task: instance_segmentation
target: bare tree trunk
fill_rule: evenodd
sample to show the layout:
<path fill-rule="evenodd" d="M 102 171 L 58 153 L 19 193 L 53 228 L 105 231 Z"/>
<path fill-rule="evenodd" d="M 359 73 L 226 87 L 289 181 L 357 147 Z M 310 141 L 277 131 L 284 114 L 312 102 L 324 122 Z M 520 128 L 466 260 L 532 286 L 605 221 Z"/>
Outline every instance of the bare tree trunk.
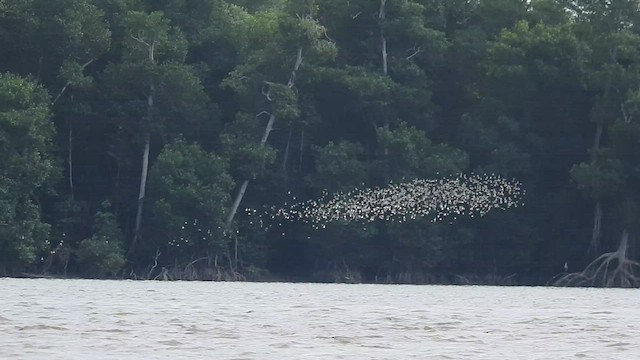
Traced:
<path fill-rule="evenodd" d="M 303 161 L 304 145 L 304 127 L 301 131 L 300 139 L 299 160 L 299 174 L 302 174 Z"/>
<path fill-rule="evenodd" d="M 155 85 L 152 79 L 147 98 L 147 112 L 145 122 L 146 127 L 144 137 L 144 144 L 140 184 L 139 191 L 136 218 L 134 229 L 134 236 L 129 250 L 129 254 L 133 253 L 139 239 L 142 222 L 143 211 L 145 195 L 146 195 L 146 185 L 149 163 L 149 159 L 151 135 L 149 127 L 153 119 Z M 151 64 L 155 66 L 155 49 L 156 43 L 152 41 L 149 45 L 143 41 L 148 47 L 148 59 Z"/>
<path fill-rule="evenodd" d="M 148 130 L 145 136 L 145 141 L 143 153 L 143 160 L 141 173 L 139 193 L 137 207 L 136 219 L 135 223 L 134 236 L 129 252 L 131 254 L 135 249 L 135 247 L 139 238 L 141 226 L 143 211 L 144 201 L 146 190 L 146 183 L 148 171 L 149 156 L 150 146 L 150 134 Z"/>
<path fill-rule="evenodd" d="M 262 139 L 261 140 L 261 146 L 264 146 L 266 143 L 270 134 L 273 129 L 276 120 L 275 115 L 271 114 L 268 122 L 265 128 Z"/>
<path fill-rule="evenodd" d="M 234 218 L 238 208 L 243 198 L 249 183 L 249 179 L 245 179 L 240 188 L 235 198 L 228 216 L 225 223 L 226 228 L 229 229 Z M 270 113 L 270 117 L 265 129 L 265 131 L 261 140 L 261 146 L 265 145 L 272 130 L 275 122 L 275 116 Z"/>
<path fill-rule="evenodd" d="M 237 271 L 238 267 L 238 238 L 237 234 L 234 234 L 234 256 L 234 271 Z"/>
<path fill-rule="evenodd" d="M 292 129 L 290 128 L 288 137 L 287 144 L 285 148 L 284 157 L 283 155 L 282 169 L 286 176 L 286 169 L 289 156 L 290 146 L 292 134 Z"/>
<path fill-rule="evenodd" d="M 382 62 L 383 72 L 386 76 L 388 73 L 388 64 L 387 43 L 386 38 L 384 34 L 384 30 L 381 28 L 380 42 L 381 40 L 381 50 Z M 386 0 L 380 0 L 380 7 L 378 16 L 381 21 L 384 21 L 386 17 L 386 10 L 385 8 L 386 4 Z"/>
<path fill-rule="evenodd" d="M 226 228 L 229 229 L 237 212 L 237 210 L 243 198 L 249 183 L 249 179 L 245 179 L 237 193 L 225 223 Z M 295 86 L 296 74 L 303 61 L 302 47 L 299 47 L 297 53 L 296 61 L 291 73 L 287 86 L 291 88 Z M 276 119 L 274 114 L 270 114 L 270 117 L 261 140 L 261 146 L 265 145 L 272 130 Z"/>
<path fill-rule="evenodd" d="M 68 81 L 57 95 L 52 102 L 52 105 L 55 105 L 60 98 L 71 85 L 73 85 L 71 81 Z M 81 65 L 81 72 L 83 72 L 85 68 L 91 64 L 95 59 L 91 59 Z"/>
<path fill-rule="evenodd" d="M 593 148 L 595 151 L 599 150 L 601 142 L 603 131 L 604 126 L 602 122 L 600 120 L 597 124 L 596 130 L 594 138 L 594 143 Z"/>
<path fill-rule="evenodd" d="M 299 47 L 297 53 L 296 63 L 295 63 L 293 71 L 291 73 L 290 78 L 287 84 L 288 87 L 291 88 L 295 85 L 295 83 L 297 72 L 302 63 L 303 59 L 302 52 L 302 47 Z"/>
<path fill-rule="evenodd" d="M 602 212 L 601 202 L 597 201 L 595 206 L 594 215 L 594 223 L 592 233 L 592 237 L 591 242 L 589 247 L 589 251 L 591 251 L 596 254 L 599 253 L 600 249 L 601 225 L 603 213 Z"/>
<path fill-rule="evenodd" d="M 600 200 L 597 200 L 594 210 L 594 225 L 592 231 L 592 237 L 588 252 L 589 251 L 593 251 L 595 255 L 599 252 L 601 236 L 601 226 L 603 214 L 602 208 Z M 595 156 L 596 152 L 600 149 L 604 127 L 604 119 L 597 119 L 597 125 L 594 137 L 593 150 L 593 156 Z M 606 86 L 603 98 L 607 99 L 609 95 L 611 84 L 611 80 L 610 78 Z"/>
<path fill-rule="evenodd" d="M 382 70 L 384 75 L 388 75 L 388 64 L 387 41 L 384 32 L 384 28 L 380 28 L 381 55 L 382 59 Z M 384 171 L 385 181 L 390 181 L 389 156 L 389 150 L 387 146 L 385 146 L 383 151 L 384 153 Z M 380 7 L 378 15 L 381 25 L 386 18 L 386 0 L 380 0 Z M 384 128 L 388 130 L 389 128 L 389 122 L 387 118 L 385 118 L 384 123 Z"/>
<path fill-rule="evenodd" d="M 245 193 L 249 183 L 249 179 L 245 180 L 244 180 L 241 186 L 238 191 L 231 208 L 230 213 L 229 213 L 225 223 L 226 228 L 230 228 L 232 222 L 234 218 L 241 201 Z"/>

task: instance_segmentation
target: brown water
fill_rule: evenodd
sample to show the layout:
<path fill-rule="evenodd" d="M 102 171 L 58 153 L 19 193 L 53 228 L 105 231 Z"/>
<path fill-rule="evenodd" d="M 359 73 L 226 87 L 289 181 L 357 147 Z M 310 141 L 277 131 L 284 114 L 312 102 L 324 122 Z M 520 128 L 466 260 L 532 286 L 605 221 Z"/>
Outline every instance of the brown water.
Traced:
<path fill-rule="evenodd" d="M 561 289 L 548 288 L 345 285 L 254 283 L 171 282 L 0 279 L 0 359 L 395 359 L 640 359 L 640 290 Z"/>

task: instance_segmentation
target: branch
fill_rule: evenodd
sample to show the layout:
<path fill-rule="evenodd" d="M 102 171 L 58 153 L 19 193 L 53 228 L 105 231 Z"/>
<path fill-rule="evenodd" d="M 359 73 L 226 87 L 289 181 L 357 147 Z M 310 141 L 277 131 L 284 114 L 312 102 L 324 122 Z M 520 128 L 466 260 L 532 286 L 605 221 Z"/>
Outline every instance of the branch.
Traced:
<path fill-rule="evenodd" d="M 272 114 L 266 111 L 263 111 L 259 113 L 256 116 L 256 118 L 261 117 L 259 116 L 266 115 L 271 116 Z"/>
<path fill-rule="evenodd" d="M 380 0 L 380 8 L 379 13 L 378 15 L 380 19 L 385 19 L 386 15 L 385 9 L 386 1 L 387 0 Z"/>
<path fill-rule="evenodd" d="M 261 90 L 263 96 L 265 96 L 269 102 L 271 102 L 273 101 L 270 96 L 270 87 L 271 83 L 266 81 L 265 81 Z M 266 87 L 266 91 L 265 89 Z"/>
<path fill-rule="evenodd" d="M 422 47 L 420 46 L 414 46 L 413 48 L 408 50 L 408 51 L 412 51 L 414 52 L 405 59 L 409 61 L 411 60 L 411 59 L 423 51 Z"/>
<path fill-rule="evenodd" d="M 145 45 L 148 47 L 151 45 L 145 41 L 142 38 L 140 34 L 138 37 L 131 35 L 129 36 L 136 41 Z"/>
<path fill-rule="evenodd" d="M 332 38 L 328 36 L 327 32 L 327 28 L 325 26 L 323 29 L 324 35 L 328 41 L 329 41 L 333 44 L 336 44 L 335 40 L 332 39 Z"/>
<path fill-rule="evenodd" d="M 154 258 L 154 263 L 150 270 L 149 271 L 147 275 L 147 279 L 151 279 L 150 278 L 154 269 L 157 267 L 158 263 L 158 259 L 161 254 L 161 253 L 158 248 L 156 254 Z"/>
<path fill-rule="evenodd" d="M 81 69 L 83 70 L 89 65 L 96 60 L 94 59 L 96 58 L 93 58 L 81 65 Z"/>
<path fill-rule="evenodd" d="M 59 99 L 64 93 L 71 84 L 72 86 L 72 82 L 70 81 L 68 81 L 61 90 L 52 102 L 52 106 L 56 104 L 56 103 Z M 81 65 L 81 71 L 82 71 L 96 59 L 90 59 L 90 60 Z"/>
<path fill-rule="evenodd" d="M 620 104 L 622 114 L 624 119 L 625 123 L 630 123 L 632 119 L 632 118 L 628 113 L 626 110 L 625 104 L 623 103 Z"/>
<path fill-rule="evenodd" d="M 202 257 L 195 260 L 194 260 L 189 263 L 184 267 L 184 271 L 191 266 L 192 266 L 196 263 L 203 260 L 209 259 L 209 257 Z"/>
<path fill-rule="evenodd" d="M 56 104 L 56 103 L 59 99 L 64 93 L 71 84 L 71 81 L 68 81 L 61 90 L 52 102 L 52 106 Z"/>
<path fill-rule="evenodd" d="M 297 72 L 303 61 L 302 51 L 302 47 L 299 47 L 297 53 L 297 58 L 289 80 L 287 85 L 290 89 L 291 88 L 295 85 L 296 75 Z"/>
<path fill-rule="evenodd" d="M 149 46 L 149 59 L 152 64 L 155 64 L 155 49 L 156 43 L 155 41 L 150 45 Z"/>

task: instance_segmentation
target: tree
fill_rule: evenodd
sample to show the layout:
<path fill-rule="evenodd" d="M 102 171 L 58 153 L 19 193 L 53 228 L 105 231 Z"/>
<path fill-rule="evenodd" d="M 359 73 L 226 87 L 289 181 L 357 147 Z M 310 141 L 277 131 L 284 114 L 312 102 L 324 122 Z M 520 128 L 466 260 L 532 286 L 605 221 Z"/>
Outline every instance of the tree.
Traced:
<path fill-rule="evenodd" d="M 400 123 L 396 129 L 378 129 L 378 142 L 381 149 L 385 149 L 389 164 L 388 169 L 393 176 L 392 180 L 399 181 L 416 178 L 429 179 L 454 175 L 464 172 L 468 166 L 468 155 L 462 151 L 451 147 L 445 144 L 435 144 L 427 138 L 425 132 L 409 126 L 405 123 Z"/>
<path fill-rule="evenodd" d="M 570 274 L 559 279 L 555 284 L 564 285 L 584 284 L 594 286 L 638 286 L 638 264 L 632 260 L 633 253 L 628 250 L 637 238 L 637 223 L 634 219 L 638 214 L 637 191 L 637 175 L 634 164 L 637 159 L 634 153 L 639 136 L 636 122 L 636 94 L 640 77 L 637 48 L 640 41 L 640 36 L 632 25 L 640 19 L 637 1 L 614 1 L 606 3 L 586 2 L 576 2 L 573 8 L 582 36 L 590 43 L 593 53 L 587 78 L 589 89 L 595 94 L 588 118 L 596 125 L 591 149 L 590 160 L 578 163 L 571 170 L 572 179 L 581 191 L 595 202 L 592 233 L 589 249 L 589 253 L 600 254 L 607 244 L 606 239 L 621 234 L 616 251 L 608 252 L 598 257 L 581 272 Z"/>
<path fill-rule="evenodd" d="M 0 160 L 0 249 L 0 260 L 6 268 L 23 268 L 34 263 L 40 251 L 45 247 L 49 230 L 49 225 L 41 221 L 38 200 L 38 193 L 55 175 L 56 169 L 50 154 L 51 144 L 54 131 L 49 112 L 50 100 L 45 90 L 34 82 L 15 75 L 5 73 L 0 75 L 0 148 L 3 154 Z"/>
<path fill-rule="evenodd" d="M 152 135 L 159 136 L 176 125 L 179 120 L 183 120 L 183 125 L 203 119 L 207 100 L 200 83 L 190 67 L 184 64 L 186 53 L 186 41 L 179 30 L 170 26 L 169 22 L 161 12 L 144 13 L 132 11 L 123 20 L 125 35 L 123 42 L 123 62 L 110 64 L 105 71 L 108 90 L 115 109 L 114 116 L 121 119 L 122 125 L 131 130 L 134 140 L 142 143 L 142 156 L 137 206 L 132 240 L 129 249 L 130 255 L 134 252 L 141 234 L 143 214 L 150 157 Z"/>
<path fill-rule="evenodd" d="M 204 151 L 197 144 L 189 144 L 179 138 L 163 148 L 151 170 L 149 179 L 152 214 L 150 218 L 148 232 L 154 240 L 145 245 L 163 252 L 165 259 L 180 263 L 204 256 L 212 263 L 217 264 L 219 258 L 229 257 L 228 238 L 224 226 L 225 215 L 228 210 L 233 181 L 228 172 L 228 161 L 217 156 Z"/>
<path fill-rule="evenodd" d="M 263 116 L 268 119 L 257 149 L 264 148 L 274 127 L 276 119 L 284 120 L 298 118 L 300 111 L 296 86 L 302 67 L 332 59 L 335 54 L 334 43 L 326 37 L 325 29 L 316 18 L 317 6 L 314 1 L 284 1 L 282 7 L 270 11 L 247 15 L 241 29 L 249 35 L 240 50 L 244 57 L 244 62 L 240 63 L 225 81 L 225 84 L 243 96 L 244 102 L 254 109 L 260 98 L 268 106 L 266 110 L 257 111 L 256 120 Z M 244 179 L 239 188 L 227 217 L 226 226 L 230 228 L 238 208 L 247 189 L 250 179 Z"/>
<path fill-rule="evenodd" d="M 567 261 L 577 262 L 577 246 L 570 240 L 583 230 L 585 213 L 579 195 L 567 174 L 574 162 L 582 158 L 588 145 L 588 130 L 581 125 L 586 112 L 584 106 L 589 100 L 584 80 L 590 49 L 576 36 L 573 25 L 568 21 L 553 26 L 531 20 L 521 20 L 509 29 L 504 30 L 486 46 L 486 59 L 479 65 L 484 74 L 479 78 L 476 103 L 469 112 L 462 115 L 459 130 L 461 145 L 470 155 L 474 172 L 487 172 L 516 177 L 526 184 L 528 194 L 527 205 L 515 218 L 510 218 L 515 214 L 491 216 L 481 238 L 494 239 L 509 239 L 494 249 L 492 256 L 501 251 L 500 246 L 509 246 L 516 250 L 515 242 L 503 224 L 520 223 L 520 227 L 529 239 L 519 237 L 531 248 L 543 249 L 539 254 L 558 263 Z M 558 215 L 562 212 L 569 212 L 575 215 L 570 226 L 566 219 Z M 545 222 L 546 227 L 539 227 L 536 222 Z"/>
<path fill-rule="evenodd" d="M 81 241 L 77 251 L 77 255 L 80 263 L 84 265 L 84 272 L 93 276 L 115 276 L 119 270 L 121 270 L 126 261 L 123 247 L 124 239 L 124 235 L 121 230 L 115 217 L 109 210 L 110 204 L 105 202 L 102 209 L 96 213 L 94 226 L 95 232 L 92 237 Z"/>
<path fill-rule="evenodd" d="M 368 178 L 366 164 L 362 159 L 364 155 L 364 150 L 362 146 L 358 144 L 350 143 L 346 141 L 342 141 L 338 143 L 329 142 L 326 146 L 313 146 L 312 149 L 316 159 L 316 166 L 317 172 L 309 177 L 310 183 L 320 190 L 324 190 L 331 193 L 348 191 L 365 184 Z"/>

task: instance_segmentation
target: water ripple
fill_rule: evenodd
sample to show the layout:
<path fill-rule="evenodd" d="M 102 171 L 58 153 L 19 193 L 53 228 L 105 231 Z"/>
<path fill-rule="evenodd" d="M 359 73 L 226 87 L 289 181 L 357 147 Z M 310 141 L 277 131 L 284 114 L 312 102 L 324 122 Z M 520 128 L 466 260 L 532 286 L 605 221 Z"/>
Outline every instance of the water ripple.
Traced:
<path fill-rule="evenodd" d="M 0 359 L 211 359 L 555 359 L 640 359 L 640 299 L 638 290 L 619 290 L 473 287 L 223 283 L 9 279 L 0 279 Z"/>

